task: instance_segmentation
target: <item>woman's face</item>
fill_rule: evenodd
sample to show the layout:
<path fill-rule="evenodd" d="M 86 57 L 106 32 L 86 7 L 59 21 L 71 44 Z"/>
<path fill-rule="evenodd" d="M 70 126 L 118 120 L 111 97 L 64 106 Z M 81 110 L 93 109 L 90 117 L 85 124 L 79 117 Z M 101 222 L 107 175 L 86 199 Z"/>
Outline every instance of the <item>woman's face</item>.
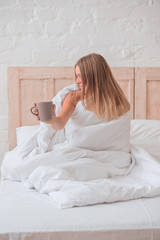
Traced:
<path fill-rule="evenodd" d="M 75 69 L 76 79 L 76 84 L 80 87 L 78 88 L 82 89 L 82 83 L 80 70 L 78 66 L 77 65 Z"/>

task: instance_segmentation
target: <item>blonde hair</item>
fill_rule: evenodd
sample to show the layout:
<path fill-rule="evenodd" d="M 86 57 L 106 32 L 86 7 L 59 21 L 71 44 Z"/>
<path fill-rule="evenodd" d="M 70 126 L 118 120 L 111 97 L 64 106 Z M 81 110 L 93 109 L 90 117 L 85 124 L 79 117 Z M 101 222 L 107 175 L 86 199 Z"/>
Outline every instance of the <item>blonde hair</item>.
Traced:
<path fill-rule="evenodd" d="M 130 105 L 122 90 L 115 79 L 108 64 L 104 58 L 100 54 L 93 53 L 79 59 L 75 65 L 79 67 L 81 75 L 82 87 L 82 101 L 86 109 L 91 110 L 90 105 L 94 108 L 92 110 L 95 112 L 99 119 L 105 119 L 108 121 L 119 118 L 120 116 L 124 114 L 130 110 Z"/>

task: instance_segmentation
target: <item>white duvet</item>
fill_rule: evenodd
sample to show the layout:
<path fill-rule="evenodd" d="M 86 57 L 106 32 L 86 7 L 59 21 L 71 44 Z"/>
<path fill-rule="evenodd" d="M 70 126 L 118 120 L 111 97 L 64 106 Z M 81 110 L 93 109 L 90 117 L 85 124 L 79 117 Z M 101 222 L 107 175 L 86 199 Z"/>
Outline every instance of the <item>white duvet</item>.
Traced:
<path fill-rule="evenodd" d="M 92 112 L 85 110 L 81 102 L 79 102 L 70 119 L 63 130 L 59 131 L 53 130 L 49 125 L 42 123 L 23 141 L 18 143 L 18 146 L 13 150 L 7 153 L 4 158 L 1 169 L 3 179 L 8 179 L 14 181 L 23 181 L 25 186 L 30 188 L 34 188 L 42 194 L 48 194 L 50 199 L 59 207 L 63 208 L 108 202 L 121 201 L 143 197 L 152 197 L 160 195 L 160 125 L 158 121 L 158 132 L 156 128 L 155 138 L 151 139 L 154 134 L 149 135 L 146 139 L 138 139 L 133 129 L 130 145 L 130 111 L 119 119 L 107 123 L 98 119 Z M 63 100 L 67 93 L 76 89 L 76 85 L 72 85 L 63 89 L 53 100 L 56 105 L 56 113 L 60 111 Z"/>

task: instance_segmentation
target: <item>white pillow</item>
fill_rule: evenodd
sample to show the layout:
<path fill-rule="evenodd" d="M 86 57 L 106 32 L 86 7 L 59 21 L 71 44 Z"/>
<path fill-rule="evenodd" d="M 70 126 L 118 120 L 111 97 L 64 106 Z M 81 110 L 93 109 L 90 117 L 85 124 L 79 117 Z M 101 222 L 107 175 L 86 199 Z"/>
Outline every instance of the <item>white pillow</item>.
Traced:
<path fill-rule="evenodd" d="M 160 120 L 131 120 L 131 129 L 130 131 L 131 141 L 146 142 L 151 142 L 160 143 Z"/>
<path fill-rule="evenodd" d="M 160 143 L 160 120 L 131 120 L 131 126 L 130 133 L 131 141 L 141 142 L 153 142 Z M 17 145 L 21 144 L 22 143 L 34 133 L 40 126 L 41 125 L 36 125 L 32 126 L 24 126 L 17 128 L 16 129 Z"/>
<path fill-rule="evenodd" d="M 16 129 L 17 146 L 21 144 L 28 138 L 33 135 L 33 133 L 39 129 L 40 125 L 34 125 L 32 126 L 24 126 L 17 128 Z"/>

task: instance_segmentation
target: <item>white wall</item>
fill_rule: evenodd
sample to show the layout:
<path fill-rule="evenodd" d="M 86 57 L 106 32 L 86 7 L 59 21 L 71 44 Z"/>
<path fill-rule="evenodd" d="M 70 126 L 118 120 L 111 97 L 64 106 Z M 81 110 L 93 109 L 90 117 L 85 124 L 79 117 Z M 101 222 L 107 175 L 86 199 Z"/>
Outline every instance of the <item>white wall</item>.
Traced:
<path fill-rule="evenodd" d="M 96 52 L 102 54 L 111 66 L 160 66 L 160 0 L 0 0 L 0 164 L 4 154 L 8 149 L 8 134 L 7 81 L 7 66 L 72 66 L 82 56 L 92 52 Z"/>

